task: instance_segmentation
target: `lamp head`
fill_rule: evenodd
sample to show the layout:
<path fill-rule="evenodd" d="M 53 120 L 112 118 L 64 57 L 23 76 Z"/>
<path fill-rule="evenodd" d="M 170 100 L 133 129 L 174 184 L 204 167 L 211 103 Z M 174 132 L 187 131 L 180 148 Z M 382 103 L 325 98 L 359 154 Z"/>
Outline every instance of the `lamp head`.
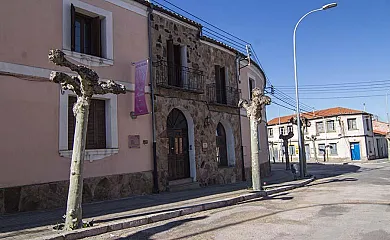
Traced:
<path fill-rule="evenodd" d="M 324 6 L 320 9 L 325 10 L 336 7 L 337 5 L 337 3 L 332 3 L 324 5 Z"/>

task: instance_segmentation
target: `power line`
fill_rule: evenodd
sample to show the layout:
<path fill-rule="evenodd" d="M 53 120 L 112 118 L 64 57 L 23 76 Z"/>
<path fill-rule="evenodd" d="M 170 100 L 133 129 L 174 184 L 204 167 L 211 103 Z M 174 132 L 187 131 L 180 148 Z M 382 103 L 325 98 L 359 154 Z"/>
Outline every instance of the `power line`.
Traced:
<path fill-rule="evenodd" d="M 358 98 L 373 97 L 386 96 L 386 94 L 379 94 L 377 95 L 365 95 L 349 96 L 342 96 L 326 97 L 321 97 L 315 98 L 317 97 L 309 98 L 302 98 L 305 99 L 339 99 L 354 98 Z"/>
<path fill-rule="evenodd" d="M 170 2 L 166 0 L 160 0 L 167 3 L 172 6 L 173 6 L 178 9 L 179 9 L 189 15 L 211 26 L 226 34 L 239 40 L 246 44 L 248 44 L 250 43 L 246 41 L 229 33 L 210 23 L 196 16 L 185 10 Z M 163 6 L 162 4 L 157 2 L 158 1 L 153 0 L 151 1 L 156 2 L 162 6 Z"/>
<path fill-rule="evenodd" d="M 390 80 L 377 80 L 373 81 L 369 81 L 353 82 L 335 83 L 328 83 L 327 86 L 331 85 L 334 86 L 348 87 L 361 86 L 366 86 L 386 84 L 390 84 Z M 309 84 L 305 85 L 300 85 L 299 89 L 311 88 L 322 87 L 323 89 L 324 85 L 324 84 Z M 280 89 L 293 89 L 296 87 L 292 86 L 284 86 L 280 85 L 282 86 L 275 86 L 278 87 Z"/>
<path fill-rule="evenodd" d="M 272 103 L 282 107 L 288 109 L 292 111 L 296 111 L 295 110 L 289 107 L 283 105 L 276 102 L 272 102 Z"/>

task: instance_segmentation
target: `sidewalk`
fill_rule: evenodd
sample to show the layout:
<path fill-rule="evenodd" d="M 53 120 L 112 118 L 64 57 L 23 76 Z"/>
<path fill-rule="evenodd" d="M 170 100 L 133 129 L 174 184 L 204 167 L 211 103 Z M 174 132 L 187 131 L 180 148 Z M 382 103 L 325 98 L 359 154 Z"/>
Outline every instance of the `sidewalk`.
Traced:
<path fill-rule="evenodd" d="M 208 204 L 210 208 L 218 207 L 222 207 L 224 204 L 212 207 L 210 204 L 223 201 L 232 200 L 239 198 L 236 202 L 240 200 L 246 200 L 244 195 L 252 194 L 251 198 L 259 197 L 265 194 L 264 192 L 255 196 L 249 191 L 247 182 L 240 182 L 235 184 L 213 186 L 194 190 L 169 193 L 169 192 L 157 194 L 140 196 L 117 200 L 86 204 L 83 207 L 83 214 L 85 222 L 94 219 L 95 224 L 93 228 L 113 223 L 117 223 L 142 217 L 155 215 L 157 218 L 150 221 L 156 221 L 158 217 L 162 217 L 161 213 L 171 212 L 179 209 L 191 211 L 190 208 L 198 206 L 199 211 L 209 209 L 203 205 Z M 61 222 L 65 209 L 55 209 L 55 210 L 19 213 L 0 216 L 0 239 L 41 239 L 53 235 L 58 235 L 59 231 L 51 230 L 54 224 Z M 272 172 L 271 176 L 263 180 L 267 189 L 271 189 L 268 194 L 272 194 L 276 192 L 273 188 L 282 186 L 290 189 L 298 183 L 302 184 L 302 180 L 291 182 L 293 178 L 290 172 L 276 168 Z"/>

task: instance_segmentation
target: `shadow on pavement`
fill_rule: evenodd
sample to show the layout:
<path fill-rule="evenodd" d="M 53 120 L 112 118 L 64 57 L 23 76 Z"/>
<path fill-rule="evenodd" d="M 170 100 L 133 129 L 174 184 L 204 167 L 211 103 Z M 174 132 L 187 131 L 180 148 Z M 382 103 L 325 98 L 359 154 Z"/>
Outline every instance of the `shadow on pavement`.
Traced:
<path fill-rule="evenodd" d="M 147 228 L 145 229 L 125 237 L 116 238 L 116 240 L 121 240 L 146 239 L 144 240 L 150 239 L 153 235 L 166 231 L 184 224 L 188 222 L 200 220 L 207 218 L 206 216 L 201 216 L 203 217 L 198 217 L 180 220 L 169 222 L 165 224 L 159 226 Z"/>
<path fill-rule="evenodd" d="M 308 186 L 313 186 L 325 184 L 329 183 L 342 182 L 347 182 L 358 181 L 358 179 L 356 178 L 344 178 L 338 179 L 338 178 L 336 179 L 331 179 L 323 181 L 318 182 L 314 182 L 307 185 Z"/>
<path fill-rule="evenodd" d="M 101 202 L 91 203 L 83 205 L 83 218 L 97 218 L 95 217 L 111 214 L 117 214 L 144 208 L 156 207 L 167 204 L 172 204 L 178 202 L 190 200 L 203 197 L 210 197 L 206 200 L 213 200 L 213 195 L 227 193 L 239 190 L 247 189 L 250 183 L 249 182 L 241 182 L 233 184 L 219 185 L 215 185 L 187 191 L 179 192 L 166 192 L 158 194 L 154 194 Z M 18 231 L 22 234 L 32 228 L 56 224 L 62 221 L 62 217 L 65 211 L 65 208 L 50 210 L 0 215 L 0 233 L 4 233 L 14 231 Z M 318 178 L 330 177 L 348 173 L 356 172 L 361 168 L 354 165 L 344 165 L 316 164 L 308 163 L 308 172 L 314 175 Z M 290 170 L 285 170 L 285 164 L 280 163 L 272 164 L 272 171 L 270 177 L 263 178 L 264 187 L 266 187 L 272 184 L 279 184 L 293 181 L 293 176 Z M 120 215 L 113 218 L 119 219 L 159 212 L 166 211 L 166 207 L 164 207 Z M 188 202 L 186 204 L 196 205 L 200 202 Z M 177 205 L 170 208 L 179 208 Z M 99 221 L 108 221 L 101 218 Z M 250 176 L 246 176 L 248 180 Z M 109 220 L 113 220 L 111 216 Z"/>

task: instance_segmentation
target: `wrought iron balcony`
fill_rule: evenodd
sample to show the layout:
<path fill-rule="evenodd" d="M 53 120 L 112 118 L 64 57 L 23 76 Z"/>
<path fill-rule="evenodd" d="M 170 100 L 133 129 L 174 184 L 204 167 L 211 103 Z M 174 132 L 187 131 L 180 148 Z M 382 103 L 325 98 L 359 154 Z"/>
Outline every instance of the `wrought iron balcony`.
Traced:
<path fill-rule="evenodd" d="M 218 104 L 235 107 L 238 107 L 239 95 L 239 90 L 235 87 L 228 86 L 224 87 L 217 87 L 216 84 L 210 84 L 208 85 L 207 86 L 207 95 L 208 101 L 209 103 Z"/>
<path fill-rule="evenodd" d="M 204 93 L 204 75 L 203 71 L 169 63 L 165 61 L 158 61 L 153 64 L 156 82 L 157 86 L 168 88 L 176 88 L 190 91 L 200 93 Z"/>

